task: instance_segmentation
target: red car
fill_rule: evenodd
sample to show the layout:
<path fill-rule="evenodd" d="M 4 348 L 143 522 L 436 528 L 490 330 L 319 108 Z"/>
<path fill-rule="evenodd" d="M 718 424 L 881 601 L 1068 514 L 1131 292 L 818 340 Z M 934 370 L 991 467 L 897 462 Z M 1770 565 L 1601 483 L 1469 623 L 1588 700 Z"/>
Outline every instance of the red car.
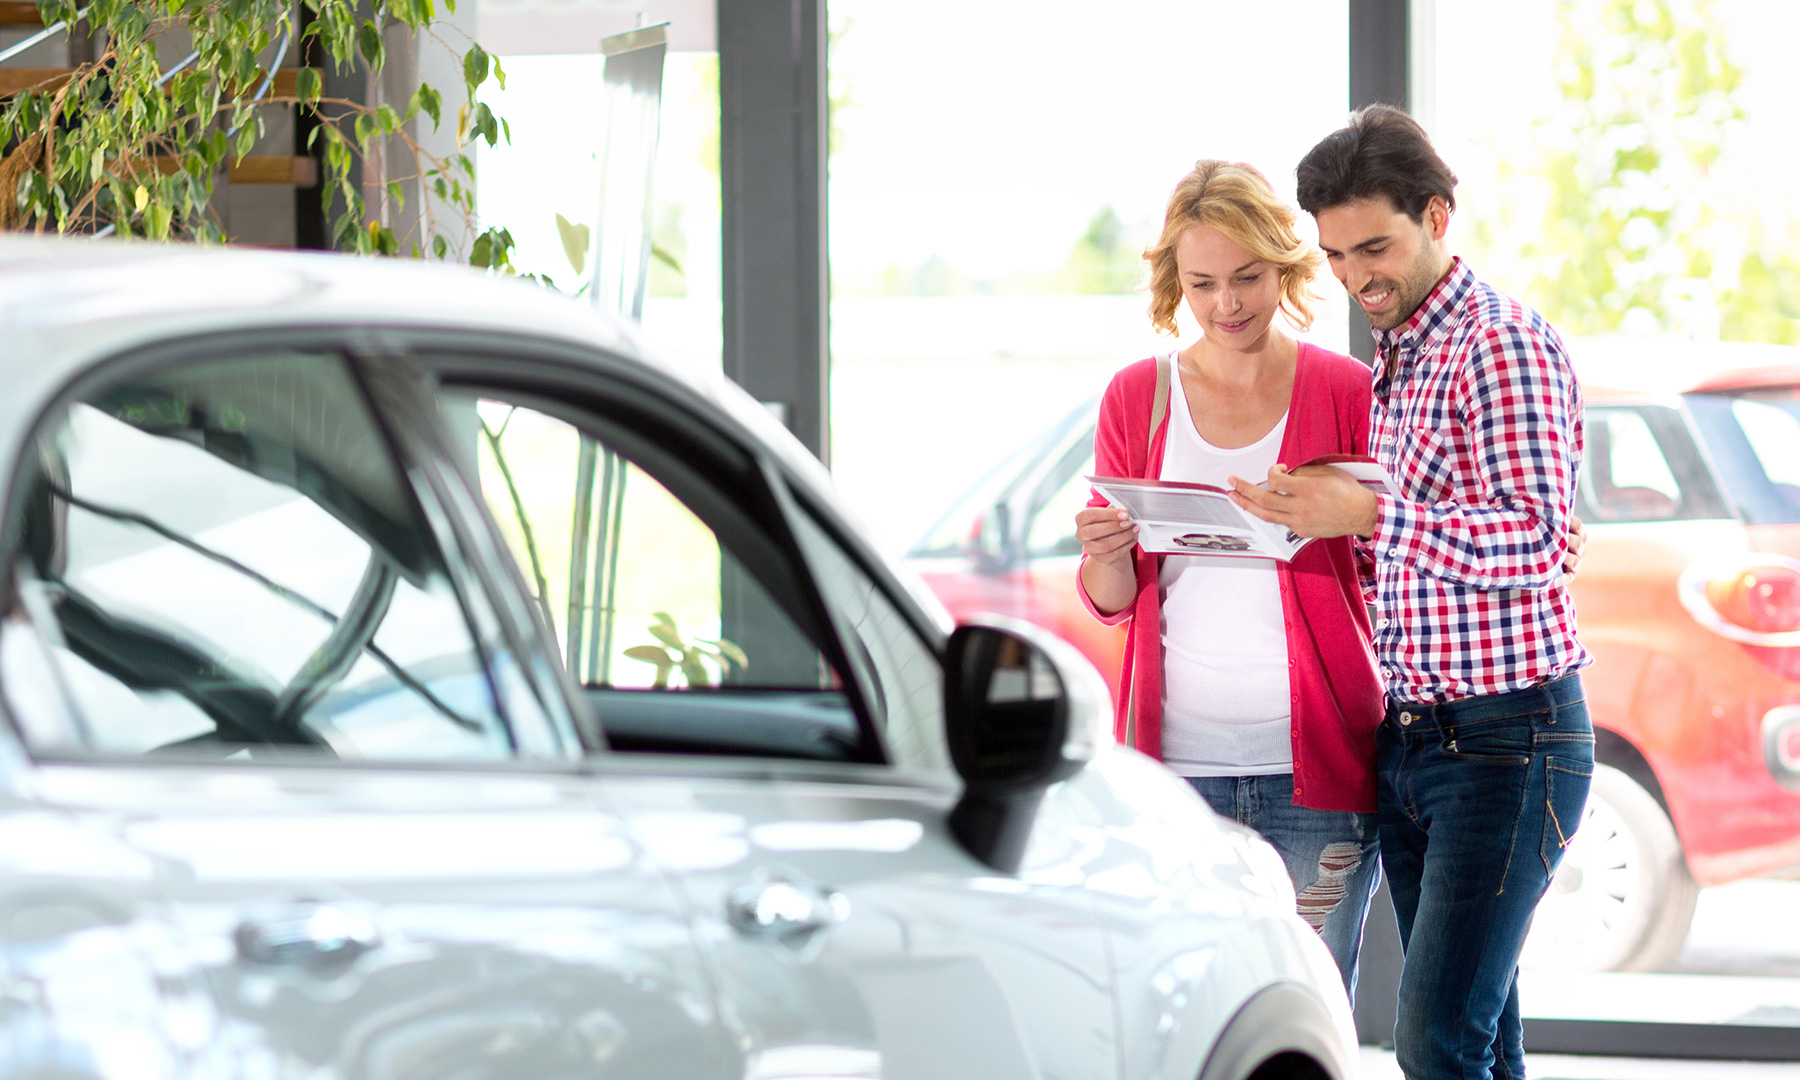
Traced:
<path fill-rule="evenodd" d="M 1539 911 L 1525 963 L 1597 970 L 1657 970 L 1680 951 L 1700 888 L 1800 865 L 1800 365 L 1735 369 L 1667 394 L 1617 391 L 1587 383 L 1586 446 L 1577 505 L 1591 538 L 1574 588 L 1583 642 L 1596 660 L 1584 676 L 1601 763 L 1581 830 Z M 909 553 L 915 567 L 957 617 L 988 611 L 1024 618 L 1058 632 L 1082 649 L 1116 686 L 1124 633 L 1093 621 L 1075 593 L 1074 513 L 1088 500 L 1095 403 L 1067 415 L 972 488 Z"/>

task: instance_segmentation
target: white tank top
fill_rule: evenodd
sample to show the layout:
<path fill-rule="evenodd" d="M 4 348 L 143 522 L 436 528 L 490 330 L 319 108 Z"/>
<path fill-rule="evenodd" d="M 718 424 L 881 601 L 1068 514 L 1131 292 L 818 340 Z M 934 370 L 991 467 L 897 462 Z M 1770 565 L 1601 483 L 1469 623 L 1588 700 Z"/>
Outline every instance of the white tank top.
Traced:
<path fill-rule="evenodd" d="M 1162 753 L 1166 765 L 1183 776 L 1275 774 L 1292 771 L 1290 678 L 1284 618 L 1274 560 L 1202 555 L 1165 556 L 1160 576 L 1163 655 Z M 1285 413 L 1268 434 L 1249 446 L 1222 450 L 1200 437 L 1185 399 L 1178 356 L 1171 358 L 1169 425 L 1160 479 L 1226 486 L 1229 476 L 1260 482 L 1278 459 L 1288 417 Z"/>

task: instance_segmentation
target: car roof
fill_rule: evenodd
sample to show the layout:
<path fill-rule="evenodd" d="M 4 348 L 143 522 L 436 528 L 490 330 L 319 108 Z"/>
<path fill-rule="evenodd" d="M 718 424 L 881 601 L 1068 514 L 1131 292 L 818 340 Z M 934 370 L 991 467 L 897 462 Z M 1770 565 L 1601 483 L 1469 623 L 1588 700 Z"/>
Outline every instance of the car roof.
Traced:
<path fill-rule="evenodd" d="M 718 371 L 654 356 L 636 330 L 534 282 L 441 262 L 136 241 L 14 236 L 0 236 L 0 381 L 0 442 L 16 449 L 27 425 L 65 385 L 95 363 L 120 352 L 174 338 L 237 330 L 320 327 L 388 327 L 480 332 L 560 342 L 604 352 L 609 360 L 682 388 L 717 407 L 813 485 L 830 485 L 826 470 L 769 413 Z"/>
<path fill-rule="evenodd" d="M 1566 344 L 1581 384 L 1585 402 L 1616 402 L 1671 401 L 1684 393 L 1732 391 L 1800 385 L 1800 348 L 1773 344 L 1684 340 L 1672 337 L 1644 338 L 1610 336 L 1566 339 Z"/>

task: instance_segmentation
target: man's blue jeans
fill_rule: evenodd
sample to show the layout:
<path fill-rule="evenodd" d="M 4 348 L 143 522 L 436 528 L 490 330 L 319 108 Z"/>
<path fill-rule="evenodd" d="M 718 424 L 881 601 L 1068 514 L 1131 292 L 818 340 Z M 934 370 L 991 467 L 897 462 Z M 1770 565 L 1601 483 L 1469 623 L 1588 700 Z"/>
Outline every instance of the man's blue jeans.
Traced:
<path fill-rule="evenodd" d="M 1379 856 L 1375 814 L 1310 809 L 1293 803 L 1293 774 L 1187 778 L 1213 810 L 1256 831 L 1278 851 L 1294 884 L 1299 914 L 1318 932 L 1337 962 L 1347 993 L 1354 997 L 1357 958 L 1368 904 L 1379 883 Z"/>
<path fill-rule="evenodd" d="M 1578 676 L 1570 676 L 1528 689 L 1436 705 L 1390 704 L 1377 736 L 1380 847 L 1405 954 L 1395 1034 L 1396 1060 L 1409 1080 L 1524 1080 L 1522 1029 L 1517 988 L 1517 962 L 1533 913 L 1582 817 L 1593 770 L 1593 734 Z"/>

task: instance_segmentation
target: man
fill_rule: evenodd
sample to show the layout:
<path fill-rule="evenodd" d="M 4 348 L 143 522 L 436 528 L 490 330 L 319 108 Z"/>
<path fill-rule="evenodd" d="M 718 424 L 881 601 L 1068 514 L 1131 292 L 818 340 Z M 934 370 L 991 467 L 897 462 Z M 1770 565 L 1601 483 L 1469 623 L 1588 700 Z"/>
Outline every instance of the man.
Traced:
<path fill-rule="evenodd" d="M 1577 671 L 1590 661 L 1575 637 L 1574 610 L 1561 578 L 1582 441 L 1580 396 L 1562 342 L 1542 317 L 1480 282 L 1446 244 L 1456 180 L 1417 123 L 1400 110 L 1376 105 L 1319 143 L 1297 167 L 1299 204 L 1314 217 L 1332 270 L 1368 316 L 1377 338 L 1371 451 L 1396 482 L 1398 494 L 1374 494 L 1335 469 L 1271 470 L 1268 490 L 1234 480 L 1241 506 L 1304 535 L 1366 537 L 1374 555 L 1375 651 L 1389 701 L 1377 738 L 1380 841 L 1405 953 L 1395 1040 L 1398 1063 L 1411 1080 L 1520 1080 L 1524 1075 L 1516 964 L 1533 912 L 1580 820 L 1592 772 L 1593 739 Z"/>

